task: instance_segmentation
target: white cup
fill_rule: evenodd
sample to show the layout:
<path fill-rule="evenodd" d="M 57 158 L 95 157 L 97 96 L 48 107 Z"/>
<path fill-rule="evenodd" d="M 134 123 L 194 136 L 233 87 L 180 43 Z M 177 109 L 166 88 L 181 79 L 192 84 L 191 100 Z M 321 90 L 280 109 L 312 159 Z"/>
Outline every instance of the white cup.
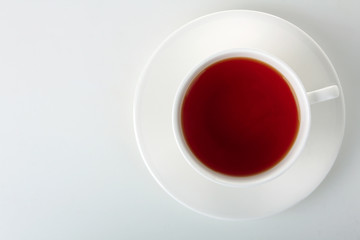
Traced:
<path fill-rule="evenodd" d="M 339 96 L 339 91 L 338 87 L 334 85 L 310 92 L 306 91 L 301 81 L 295 72 L 285 63 L 281 60 L 267 53 L 258 50 L 250 49 L 229 49 L 215 54 L 205 59 L 186 76 L 180 85 L 176 94 L 173 106 L 173 130 L 178 147 L 186 160 L 190 165 L 195 170 L 204 177 L 217 183 L 233 187 L 246 187 L 267 182 L 279 176 L 289 169 L 291 165 L 295 162 L 303 149 L 309 133 L 311 121 L 310 104 L 329 100 Z M 189 86 L 199 73 L 214 63 L 226 59 L 235 57 L 252 58 L 270 65 L 283 75 L 293 90 L 298 103 L 300 122 L 297 136 L 291 148 L 283 159 L 273 167 L 265 171 L 255 175 L 242 177 L 232 176 L 226 175 L 215 171 L 204 165 L 201 161 L 197 159 L 188 146 L 183 134 L 181 124 L 181 108 L 184 96 Z"/>

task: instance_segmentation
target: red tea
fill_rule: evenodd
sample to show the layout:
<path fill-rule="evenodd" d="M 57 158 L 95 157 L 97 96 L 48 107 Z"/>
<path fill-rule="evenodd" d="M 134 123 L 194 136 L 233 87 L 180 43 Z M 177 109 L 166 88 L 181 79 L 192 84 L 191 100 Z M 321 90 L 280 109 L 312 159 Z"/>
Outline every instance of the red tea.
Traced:
<path fill-rule="evenodd" d="M 194 155 L 207 167 L 217 172 L 233 176 L 249 176 L 263 172 L 271 168 L 281 161 L 291 148 L 296 138 L 298 132 L 300 119 L 296 98 L 286 79 L 277 70 L 265 63 L 249 58 L 229 58 L 212 64 L 195 77 L 186 92 L 181 107 L 181 125 L 184 137 L 188 146 Z"/>

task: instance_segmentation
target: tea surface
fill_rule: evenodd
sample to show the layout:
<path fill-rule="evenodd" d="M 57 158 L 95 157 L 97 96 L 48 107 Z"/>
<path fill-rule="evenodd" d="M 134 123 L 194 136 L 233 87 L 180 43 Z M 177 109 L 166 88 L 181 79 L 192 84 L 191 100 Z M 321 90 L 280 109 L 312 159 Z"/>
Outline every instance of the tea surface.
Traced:
<path fill-rule="evenodd" d="M 283 159 L 291 148 L 297 136 L 300 120 L 297 102 L 292 90 L 287 81 L 277 70 L 262 62 L 248 58 L 230 58 L 212 64 L 200 73 L 192 82 L 186 92 L 181 107 L 181 127 L 188 146 L 196 157 L 206 166 L 214 171 L 233 176 L 248 176 L 258 174 L 271 168 Z"/>

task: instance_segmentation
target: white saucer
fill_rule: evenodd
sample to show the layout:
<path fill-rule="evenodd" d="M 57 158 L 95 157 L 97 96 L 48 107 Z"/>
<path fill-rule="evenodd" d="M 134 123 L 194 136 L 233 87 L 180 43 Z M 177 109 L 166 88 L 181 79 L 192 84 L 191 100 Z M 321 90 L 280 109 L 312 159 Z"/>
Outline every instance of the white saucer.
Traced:
<path fill-rule="evenodd" d="M 197 19 L 185 25 L 170 35 L 159 47 L 152 56 L 143 73 L 136 94 L 134 108 L 134 117 L 136 138 L 143 158 L 152 175 L 167 193 L 179 202 L 195 211 L 212 217 L 232 219 L 245 219 L 265 217 L 287 209 L 305 198 L 318 186 L 328 173 L 336 158 L 343 138 L 345 122 L 344 100 L 337 75 L 330 61 L 318 45 L 305 33 L 294 25 L 278 17 L 256 11 L 235 10 L 211 14 Z M 269 52 L 286 62 L 301 78 L 307 92 L 334 84 L 340 86 L 340 98 L 311 106 L 312 126 L 306 147 L 293 167 L 284 174 L 272 181 L 258 186 L 246 188 L 232 188 L 217 184 L 199 175 L 184 159 L 176 144 L 172 129 L 172 105 L 178 85 L 188 72 L 203 59 L 212 54 L 229 48 L 254 48 Z"/>

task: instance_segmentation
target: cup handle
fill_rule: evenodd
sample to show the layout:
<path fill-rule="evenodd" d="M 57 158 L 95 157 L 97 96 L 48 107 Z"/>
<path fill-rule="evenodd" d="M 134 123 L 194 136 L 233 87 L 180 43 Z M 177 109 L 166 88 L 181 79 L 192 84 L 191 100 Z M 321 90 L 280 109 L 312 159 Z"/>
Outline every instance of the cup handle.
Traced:
<path fill-rule="evenodd" d="M 329 100 L 339 97 L 339 90 L 338 86 L 334 85 L 330 86 L 316 90 L 309 92 L 307 92 L 307 96 L 310 103 L 311 104 L 313 104 Z"/>

